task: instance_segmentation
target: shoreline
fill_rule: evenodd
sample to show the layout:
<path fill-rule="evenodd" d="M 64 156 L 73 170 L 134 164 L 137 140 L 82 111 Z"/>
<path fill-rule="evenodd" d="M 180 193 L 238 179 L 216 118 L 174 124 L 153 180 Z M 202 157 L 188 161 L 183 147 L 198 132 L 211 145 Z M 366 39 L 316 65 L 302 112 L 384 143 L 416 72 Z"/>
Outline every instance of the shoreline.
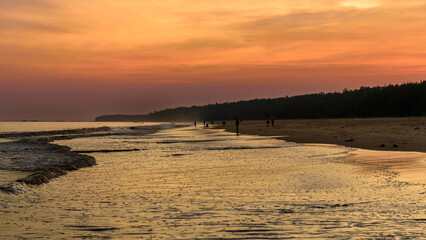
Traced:
<path fill-rule="evenodd" d="M 383 167 L 389 172 L 396 172 L 399 177 L 399 180 L 416 184 L 422 184 L 424 187 L 426 184 L 426 174 L 424 174 L 426 171 L 426 154 L 419 152 L 398 152 L 382 151 L 359 149 L 355 149 L 351 153 L 353 154 L 346 159 L 346 163 L 355 164 L 362 166 L 365 170 L 369 171 L 373 167 Z"/>
<path fill-rule="evenodd" d="M 27 175 L 13 181 L 0 186 L 0 192 L 16 194 L 18 192 L 14 183 L 21 183 L 29 185 L 40 185 L 48 182 L 52 179 L 67 174 L 67 172 L 77 170 L 81 168 L 92 166 L 96 164 L 96 159 L 90 156 L 81 154 L 74 152 L 68 147 L 62 146 L 48 142 L 43 139 L 42 141 L 32 140 L 21 140 L 5 144 L 7 149 L 9 149 L 16 153 L 11 154 L 12 158 L 16 163 L 4 166 L 2 170 L 15 172 L 18 171 Z"/>
<path fill-rule="evenodd" d="M 369 150 L 396 151 L 421 152 L 426 153 L 426 117 L 410 117 L 406 118 L 382 118 L 360 119 L 319 119 L 275 120 L 275 126 L 267 126 L 266 121 L 243 121 L 240 125 L 239 129 L 240 133 L 244 134 L 266 136 L 274 136 L 280 139 L 291 142 L 302 143 L 334 144 L 353 148 L 357 148 Z M 214 128 L 223 129 L 228 132 L 235 132 L 235 126 L 233 121 L 228 121 L 226 125 L 218 124 Z"/>
<path fill-rule="evenodd" d="M 132 152 L 124 154 L 95 154 L 98 165 L 73 172 L 37 187 L 17 184 L 18 195 L 0 194 L 3 233 L 2 237 L 55 238 L 93 237 L 125 239 L 129 237 L 207 239 L 294 238 L 350 238 L 354 236 L 366 238 L 389 236 L 396 238 L 418 238 L 423 236 L 424 186 L 402 181 L 397 174 L 385 167 L 354 163 L 346 160 L 352 149 L 343 147 L 288 143 L 274 138 L 245 135 L 238 136 L 217 129 L 189 126 L 185 128 L 166 129 L 151 135 L 129 137 L 124 135 L 120 136 L 79 139 L 54 143 L 67 146 L 76 151 L 146 148 L 150 151 Z M 391 231 L 383 233 L 387 228 Z"/>
<path fill-rule="evenodd" d="M 240 133 L 245 134 L 263 136 L 270 136 L 280 140 L 291 142 L 306 144 L 330 144 L 348 147 L 353 149 L 352 155 L 346 158 L 345 163 L 359 165 L 364 169 L 369 171 L 378 167 L 383 168 L 391 172 L 397 172 L 402 181 L 414 182 L 420 184 L 426 184 L 426 147 L 426 117 L 419 117 L 420 118 L 352 119 L 286 120 L 281 120 L 275 121 L 275 127 L 270 126 L 268 128 L 265 121 L 243 121 L 240 125 Z M 223 129 L 228 132 L 235 132 L 235 126 L 233 122 L 226 125 L 218 125 L 214 127 L 217 129 Z M 379 143 L 390 146 L 380 147 Z M 392 147 L 392 144 L 397 144 L 399 147 Z M 353 139 L 353 141 L 345 141 L 348 139 Z"/>
<path fill-rule="evenodd" d="M 50 131 L 13 133 L 0 134 L 0 139 L 6 137 L 7 141 L 0 142 L 0 156 L 4 161 L 0 166 L 3 175 L 11 174 L 7 177 L 13 181 L 0 185 L 0 192 L 15 194 L 17 193 L 16 184 L 39 185 L 47 183 L 52 179 L 66 174 L 70 171 L 74 171 L 79 169 L 96 165 L 96 158 L 82 153 L 90 153 L 94 151 L 83 152 L 75 151 L 68 147 L 52 143 L 56 140 L 68 140 L 77 138 L 98 137 L 116 135 L 144 135 L 156 132 L 162 128 L 161 126 L 143 126 L 139 127 L 128 127 L 128 132 L 114 132 L 110 127 L 74 129 L 72 130 Z M 112 150 L 115 151 L 129 151 L 127 150 Z M 132 152 L 140 149 L 131 149 Z"/>

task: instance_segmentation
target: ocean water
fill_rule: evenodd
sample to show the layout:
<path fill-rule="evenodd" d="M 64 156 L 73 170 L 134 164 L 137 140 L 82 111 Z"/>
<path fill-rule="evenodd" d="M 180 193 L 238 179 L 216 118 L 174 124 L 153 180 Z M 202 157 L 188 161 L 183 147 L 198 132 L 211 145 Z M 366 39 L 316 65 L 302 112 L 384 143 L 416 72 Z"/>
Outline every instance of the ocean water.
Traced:
<path fill-rule="evenodd" d="M 97 165 L 71 172 L 40 186 L 19 186 L 20 194 L 0 194 L 0 239 L 28 238 L 75 239 L 282 239 L 294 238 L 311 239 L 346 239 L 350 238 L 387 239 L 424 239 L 426 214 L 425 199 L 426 190 L 424 184 L 399 180 L 398 173 L 376 165 L 354 164 L 347 160 L 353 153 L 353 149 L 330 145 L 310 145 L 290 143 L 266 137 L 242 135 L 238 136 L 218 130 L 190 127 L 164 129 L 154 134 L 98 136 L 56 141 L 53 143 L 70 147 L 75 151 L 83 151 L 97 160 Z M 139 151 L 117 152 L 97 152 L 95 151 L 137 149 Z"/>

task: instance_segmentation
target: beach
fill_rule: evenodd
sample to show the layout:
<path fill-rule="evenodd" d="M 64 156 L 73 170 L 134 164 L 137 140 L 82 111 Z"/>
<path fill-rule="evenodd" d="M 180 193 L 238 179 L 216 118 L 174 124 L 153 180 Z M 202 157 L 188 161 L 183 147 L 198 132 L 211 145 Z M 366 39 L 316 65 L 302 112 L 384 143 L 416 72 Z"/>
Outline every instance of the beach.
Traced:
<path fill-rule="evenodd" d="M 355 149 L 331 144 L 302 144 L 284 141 L 266 136 L 243 135 L 237 136 L 219 129 L 189 126 L 175 128 L 171 125 L 150 133 L 138 134 L 125 127 L 120 130 L 121 134 L 102 134 L 93 131 L 91 136 L 72 138 L 58 138 L 49 143 L 96 160 L 96 165 L 81 168 L 51 179 L 47 184 L 33 185 L 14 182 L 14 194 L 0 192 L 0 235 L 1 239 L 36 238 L 147 239 L 270 239 L 303 238 L 328 239 L 367 238 L 371 239 L 390 238 L 418 239 L 424 237 L 425 199 L 426 185 L 416 179 L 406 178 L 397 168 L 393 169 L 376 163 L 378 152 L 373 151 L 368 154 L 357 154 Z M 399 163 L 397 156 L 404 158 L 404 152 L 393 152 L 393 159 Z M 426 158 L 425 153 L 416 153 L 419 161 L 424 162 Z M 6 167 L 8 154 L 3 154 L 1 159 Z M 51 152 L 47 151 L 45 157 L 50 160 Z M 425 169 L 420 169 L 420 174 L 425 176 Z M 8 170 L 4 169 L 0 174 L 5 175 Z M 356 159 L 362 155 L 366 159 Z"/>
<path fill-rule="evenodd" d="M 140 136 L 157 131 L 165 126 L 158 124 L 138 124 L 125 123 L 125 127 L 119 123 L 102 123 L 110 126 L 96 127 L 97 123 L 60 123 L 52 122 L 42 123 L 4 122 L 0 134 L 0 191 L 8 193 L 15 193 L 21 184 L 34 185 L 38 185 L 49 182 L 51 178 L 56 178 L 81 168 L 92 166 L 96 164 L 96 159 L 83 153 L 91 153 L 91 151 L 77 152 L 66 146 L 60 146 L 53 143 L 54 141 L 109 136 L 117 136 L 121 135 L 132 136 Z M 98 151 L 105 152 L 138 151 L 139 149 L 103 149 Z M 20 126 L 24 131 L 16 131 Z M 83 126 L 91 126 L 88 128 L 77 128 Z M 74 126 L 70 129 L 66 129 L 72 126 Z"/>
<path fill-rule="evenodd" d="M 196 240 L 347 239 L 398 240 L 426 239 L 426 0 L 390 1 L 381 0 L 227 1 L 110 1 L 0 0 L 0 240 L 31 239 L 133 239 Z"/>
<path fill-rule="evenodd" d="M 276 136 L 287 141 L 301 143 L 312 143 L 335 144 L 355 148 L 359 148 L 373 150 L 398 151 L 407 151 L 426 152 L 426 117 L 409 117 L 407 118 L 376 118 L 354 119 L 306 119 L 284 120 L 275 120 L 275 124 L 267 126 L 266 120 L 262 121 L 243 121 L 240 125 L 240 133 L 246 134 L 268 136 Z M 225 126 L 219 123 L 215 127 L 231 132 L 235 132 L 235 125 L 233 121 L 228 121 Z"/>

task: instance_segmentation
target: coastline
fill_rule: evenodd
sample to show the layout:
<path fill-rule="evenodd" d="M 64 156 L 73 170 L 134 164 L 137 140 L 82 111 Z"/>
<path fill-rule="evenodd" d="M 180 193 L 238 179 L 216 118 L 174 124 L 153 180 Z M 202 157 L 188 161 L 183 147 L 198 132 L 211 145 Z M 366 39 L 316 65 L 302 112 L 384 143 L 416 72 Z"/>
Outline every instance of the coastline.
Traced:
<path fill-rule="evenodd" d="M 426 117 L 409 117 L 407 118 L 382 118 L 360 119 L 316 119 L 276 120 L 274 127 L 266 125 L 266 121 L 244 121 L 240 124 L 239 131 L 243 134 L 267 136 L 274 136 L 289 142 L 304 143 L 334 144 L 354 148 L 358 148 L 370 150 L 422 152 L 426 154 Z M 226 125 L 218 124 L 214 128 L 223 129 L 229 132 L 235 132 L 235 126 L 233 121 L 228 121 Z"/>
<path fill-rule="evenodd" d="M 298 120 L 281 120 L 275 121 L 275 127 L 270 126 L 268 128 L 265 121 L 243 121 L 240 125 L 240 133 L 244 134 L 266 136 L 272 136 L 279 139 L 291 142 L 310 144 L 326 144 L 339 145 L 352 148 L 352 155 L 345 159 L 345 163 L 360 165 L 365 171 L 373 171 L 382 168 L 388 170 L 388 172 L 396 172 L 400 181 L 407 181 L 418 184 L 426 184 L 426 176 L 424 173 L 426 170 L 426 117 L 417 117 L 415 118 L 386 118 L 364 119 L 332 119 Z M 235 132 L 235 126 L 233 122 L 225 125 L 218 125 L 214 128 L 223 129 L 228 132 Z M 392 147 L 395 143 L 399 147 Z M 381 144 L 385 144 L 385 147 L 380 147 Z M 353 138 L 353 141 L 346 141 Z"/>
<path fill-rule="evenodd" d="M 421 184 L 426 187 L 426 154 L 419 152 L 410 152 L 380 151 L 360 149 L 355 149 L 351 153 L 353 154 L 346 159 L 345 162 L 362 166 L 363 169 L 367 171 L 373 171 L 378 168 L 383 168 L 390 173 L 396 173 L 398 176 L 398 180 L 403 184 Z"/>
<path fill-rule="evenodd" d="M 0 146 L 1 150 L 7 154 L 1 157 L 10 159 L 8 164 L 2 164 L 1 168 L 5 171 L 11 171 L 12 176 L 18 171 L 22 174 L 19 174 L 20 178 L 0 186 L 0 191 L 7 193 L 18 193 L 15 187 L 15 183 L 23 183 L 29 185 L 40 185 L 49 182 L 50 179 L 64 175 L 69 171 L 77 170 L 81 168 L 88 167 L 95 165 L 96 161 L 94 157 L 73 152 L 69 147 L 61 146 L 48 142 L 45 139 L 41 140 L 20 140 L 13 142 L 5 143 Z"/>
<path fill-rule="evenodd" d="M 16 184 L 23 183 L 29 185 L 40 185 L 48 182 L 52 179 L 67 174 L 67 172 L 90 166 L 96 165 L 96 158 L 81 153 L 90 153 L 90 151 L 86 152 L 73 151 L 68 147 L 59 145 L 52 143 L 56 140 L 67 140 L 77 138 L 95 137 L 117 135 L 143 135 L 156 132 L 163 127 L 159 126 L 141 126 L 139 127 L 129 127 L 125 130 L 115 131 L 108 127 L 74 129 L 70 130 L 12 133 L 0 134 L 0 139 L 4 138 L 8 139 L 0 142 L 0 157 L 3 161 L 0 164 L 0 170 L 3 176 L 7 176 L 11 181 L 7 183 L 2 182 L 0 186 L 0 191 L 7 193 L 17 193 Z M 127 150 L 113 150 L 116 151 L 129 151 Z M 132 152 L 139 149 L 131 149 Z"/>
<path fill-rule="evenodd" d="M 19 195 L 0 194 L 2 220 L 0 224 L 2 238 L 18 238 L 22 236 L 29 238 L 79 238 L 88 237 L 125 239 L 130 237 L 165 238 L 241 239 L 260 238 L 352 238 L 379 238 L 386 236 L 397 238 L 421 238 L 424 234 L 424 204 L 425 185 L 402 181 L 399 175 L 389 168 L 347 160 L 354 149 L 333 145 L 288 143 L 274 138 L 245 135 L 238 136 L 215 129 L 189 126 L 185 128 L 166 129 L 152 135 L 138 136 L 125 135 L 78 139 L 53 143 L 69 147 L 75 152 L 122 149 L 147 149 L 146 151 L 92 155 L 98 161 L 98 165 L 73 172 L 37 187 L 27 187 L 23 184 L 16 184 Z M 397 152 L 372 151 L 372 154 L 379 153 L 393 154 Z M 38 228 L 41 224 L 47 224 L 46 227 Z"/>

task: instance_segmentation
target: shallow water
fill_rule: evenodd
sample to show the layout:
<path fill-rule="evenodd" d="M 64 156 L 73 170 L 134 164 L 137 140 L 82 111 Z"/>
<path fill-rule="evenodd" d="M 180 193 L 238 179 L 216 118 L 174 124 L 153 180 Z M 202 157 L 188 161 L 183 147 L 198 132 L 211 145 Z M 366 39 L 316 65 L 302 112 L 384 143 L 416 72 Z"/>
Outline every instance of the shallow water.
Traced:
<path fill-rule="evenodd" d="M 98 239 L 102 238 L 191 239 L 239 239 L 334 238 L 340 239 L 355 238 L 423 238 L 425 230 L 425 185 L 399 181 L 397 173 L 373 166 L 367 171 L 363 166 L 345 163 L 345 159 L 351 154 L 351 149 L 336 146 L 295 144 L 267 138 L 241 135 L 237 136 L 216 130 L 188 127 L 164 130 L 147 136 L 118 136 L 96 137 L 59 141 L 54 143 L 68 146 L 77 151 L 140 149 L 140 151 L 97 153 L 88 154 L 96 158 L 98 165 L 69 173 L 41 186 L 35 187 L 22 186 L 22 194 L 0 194 L 0 235 L 1 239 L 28 238 L 81 238 Z"/>
<path fill-rule="evenodd" d="M 11 182 L 13 182 L 22 178 L 28 175 L 28 173 L 26 173 L 18 171 L 12 171 L 0 170 L 0 186 L 7 184 Z"/>

